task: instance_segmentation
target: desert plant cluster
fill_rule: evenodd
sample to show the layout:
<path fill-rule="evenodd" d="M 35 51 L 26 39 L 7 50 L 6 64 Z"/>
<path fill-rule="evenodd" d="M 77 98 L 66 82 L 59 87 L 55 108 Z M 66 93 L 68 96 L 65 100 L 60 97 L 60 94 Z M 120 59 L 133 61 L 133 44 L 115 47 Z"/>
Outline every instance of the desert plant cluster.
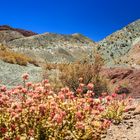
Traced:
<path fill-rule="evenodd" d="M 31 64 L 37 65 L 37 62 L 31 58 L 21 53 L 15 52 L 9 49 L 7 49 L 9 48 L 1 44 L 0 47 L 0 59 L 4 61 L 12 64 L 16 64 L 24 66 L 27 66 L 28 63 L 32 63 Z"/>
<path fill-rule="evenodd" d="M 91 58 L 87 57 L 81 60 L 82 61 L 78 61 L 71 63 L 62 63 L 58 64 L 48 63 L 45 65 L 45 73 L 47 74 L 48 71 L 53 70 L 59 70 L 59 72 L 56 76 L 58 77 L 59 81 L 60 87 L 64 86 L 68 86 L 72 91 L 76 91 L 79 85 L 79 77 L 82 77 L 83 83 L 87 84 L 91 82 L 94 83 L 94 91 L 96 92 L 96 96 L 98 96 L 103 92 L 109 92 L 109 86 L 107 78 L 101 75 L 101 71 L 104 65 L 104 61 L 100 54 L 99 54 L 96 52 L 93 58 Z M 58 81 L 56 80 L 57 81 L 52 81 L 53 84 L 58 86 Z M 87 89 L 85 87 L 85 93 Z M 47 77 L 46 75 L 45 77 Z M 56 87 L 55 85 L 54 87 Z"/>
<path fill-rule="evenodd" d="M 0 139 L 5 140 L 100 140 L 103 133 L 106 133 L 106 131 L 109 127 L 111 123 L 119 123 L 122 119 L 123 114 L 130 102 L 130 98 L 125 98 L 125 95 L 118 95 L 114 93 L 112 94 L 102 93 L 100 97 L 95 98 L 94 87 L 96 86 L 92 83 L 84 84 L 82 78 L 79 78 L 79 85 L 75 92 L 72 92 L 68 87 L 60 88 L 62 89 L 58 92 L 53 91 L 51 86 L 48 80 L 44 80 L 39 83 L 34 83 L 28 82 L 29 75 L 27 74 L 22 75 L 23 80 L 23 84 L 16 87 L 8 90 L 5 86 L 0 87 Z M 85 92 L 83 91 L 86 86 L 87 91 Z"/>

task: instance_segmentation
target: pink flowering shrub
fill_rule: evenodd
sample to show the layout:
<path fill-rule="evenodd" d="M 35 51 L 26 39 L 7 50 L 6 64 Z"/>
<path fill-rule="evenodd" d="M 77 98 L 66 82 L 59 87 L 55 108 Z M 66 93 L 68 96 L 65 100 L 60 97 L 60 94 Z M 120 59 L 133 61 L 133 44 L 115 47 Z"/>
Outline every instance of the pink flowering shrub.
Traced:
<path fill-rule="evenodd" d="M 93 98 L 95 93 L 93 91 L 94 85 L 91 83 L 84 85 L 82 82 L 75 93 L 70 91 L 68 87 L 63 88 L 56 94 L 52 89 L 47 79 L 40 83 L 34 84 L 30 82 L 27 82 L 29 75 L 25 74 L 22 76 L 24 84 L 23 86 L 18 86 L 12 89 L 8 90 L 3 85 L 0 89 L 0 139 L 5 140 L 101 140 L 101 134 L 106 132 L 112 122 L 119 121 L 121 120 L 123 112 L 125 111 L 125 107 L 129 105 L 129 100 L 119 95 L 114 94 L 108 95 L 104 93 L 101 97 L 97 98 Z M 88 90 L 86 94 L 82 94 L 83 89 L 86 85 Z"/>

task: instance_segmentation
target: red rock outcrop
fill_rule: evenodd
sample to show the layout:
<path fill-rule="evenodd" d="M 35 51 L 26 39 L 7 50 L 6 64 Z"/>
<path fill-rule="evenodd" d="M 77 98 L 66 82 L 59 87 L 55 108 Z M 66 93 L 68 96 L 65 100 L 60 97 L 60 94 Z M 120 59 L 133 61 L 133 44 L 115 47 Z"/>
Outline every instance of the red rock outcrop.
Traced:
<path fill-rule="evenodd" d="M 110 82 L 115 84 L 116 85 L 120 85 L 124 83 L 127 84 L 125 85 L 128 90 L 129 88 L 129 92 L 132 97 L 136 98 L 140 98 L 140 69 L 136 69 L 122 68 L 110 68 L 108 69 L 104 69 L 102 73 L 107 76 Z"/>
<path fill-rule="evenodd" d="M 0 31 L 6 30 L 10 30 L 19 32 L 20 33 L 26 37 L 32 36 L 38 34 L 31 31 L 21 29 L 15 28 L 13 28 L 7 25 L 3 25 L 1 26 L 0 27 Z"/>

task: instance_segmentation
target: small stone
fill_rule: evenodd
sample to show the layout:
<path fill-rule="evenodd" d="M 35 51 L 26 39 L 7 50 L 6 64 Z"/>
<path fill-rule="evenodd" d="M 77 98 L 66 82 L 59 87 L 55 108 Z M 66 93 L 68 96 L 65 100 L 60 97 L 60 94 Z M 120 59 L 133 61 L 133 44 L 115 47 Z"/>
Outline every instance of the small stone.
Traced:
<path fill-rule="evenodd" d="M 131 119 L 131 116 L 130 115 L 126 115 L 122 118 L 125 120 L 127 120 Z"/>
<path fill-rule="evenodd" d="M 124 136 L 123 135 L 122 140 L 129 140 Z"/>
<path fill-rule="evenodd" d="M 133 115 L 133 116 L 130 117 L 133 119 L 137 118 Z"/>
<path fill-rule="evenodd" d="M 128 126 L 127 129 L 130 129 L 131 127 L 132 126 Z"/>
<path fill-rule="evenodd" d="M 140 114 L 140 104 L 139 104 L 134 111 L 134 113 L 132 114 L 136 115 Z"/>
<path fill-rule="evenodd" d="M 106 138 L 106 135 L 102 135 L 102 138 Z"/>
<path fill-rule="evenodd" d="M 137 108 L 134 106 L 130 106 L 126 107 L 126 108 L 129 113 L 131 113 L 131 111 L 133 111 Z"/>
<path fill-rule="evenodd" d="M 129 126 L 132 127 L 133 126 L 133 122 L 129 122 Z"/>
<path fill-rule="evenodd" d="M 129 123 L 127 121 L 123 121 L 124 125 L 125 124 Z"/>

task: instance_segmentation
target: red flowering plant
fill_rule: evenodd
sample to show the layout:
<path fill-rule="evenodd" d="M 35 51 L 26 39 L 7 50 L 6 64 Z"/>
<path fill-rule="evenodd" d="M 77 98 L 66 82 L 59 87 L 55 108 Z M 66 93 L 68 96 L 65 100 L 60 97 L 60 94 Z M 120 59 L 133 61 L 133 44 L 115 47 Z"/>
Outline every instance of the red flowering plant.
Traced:
<path fill-rule="evenodd" d="M 63 88 L 57 93 L 53 92 L 48 80 L 45 80 L 39 83 L 35 84 L 27 81 L 29 76 L 30 75 L 26 74 L 22 76 L 24 82 L 24 86 L 18 86 L 9 90 L 8 91 L 4 85 L 0 89 L 0 139 L 5 140 L 37 140 L 35 139 L 42 140 L 78 140 L 98 140 L 101 138 L 101 134 L 107 130 L 113 120 L 118 120 L 118 114 L 114 114 L 114 111 L 119 110 L 119 108 L 122 108 L 119 117 L 121 117 L 124 111 L 124 108 L 129 104 L 128 99 L 124 98 L 119 98 L 117 94 L 108 95 L 104 93 L 101 97 L 97 98 L 93 98 L 95 93 L 93 91 L 94 86 L 91 82 L 87 85 L 80 83 L 79 87 L 75 93 L 71 91 L 68 87 Z M 86 93 L 82 94 L 84 86 L 88 89 Z M 112 116 L 109 115 L 113 112 Z"/>

